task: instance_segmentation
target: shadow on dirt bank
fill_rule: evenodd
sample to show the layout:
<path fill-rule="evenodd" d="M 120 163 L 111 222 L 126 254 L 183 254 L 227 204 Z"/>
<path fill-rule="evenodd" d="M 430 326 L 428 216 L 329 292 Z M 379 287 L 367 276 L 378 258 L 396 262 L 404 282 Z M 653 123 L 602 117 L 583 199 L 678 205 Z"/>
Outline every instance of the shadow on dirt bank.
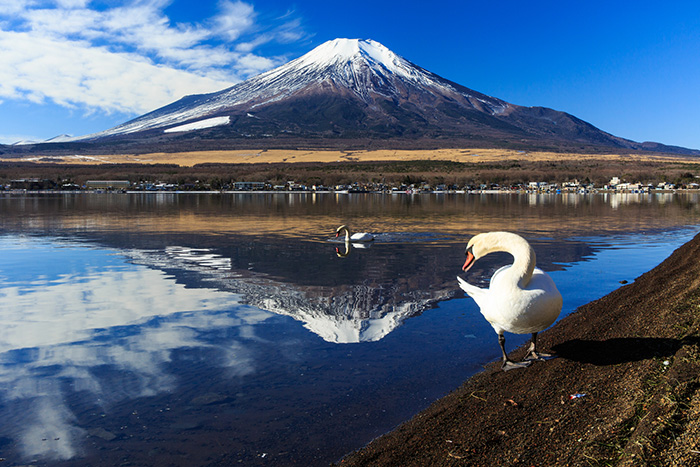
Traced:
<path fill-rule="evenodd" d="M 582 363 L 587 363 L 599 366 L 612 365 L 655 358 L 667 358 L 675 355 L 683 345 L 700 345 L 700 337 L 686 337 L 682 339 L 642 337 L 640 338 L 613 338 L 601 341 L 580 339 L 575 339 L 553 346 L 558 357 Z"/>

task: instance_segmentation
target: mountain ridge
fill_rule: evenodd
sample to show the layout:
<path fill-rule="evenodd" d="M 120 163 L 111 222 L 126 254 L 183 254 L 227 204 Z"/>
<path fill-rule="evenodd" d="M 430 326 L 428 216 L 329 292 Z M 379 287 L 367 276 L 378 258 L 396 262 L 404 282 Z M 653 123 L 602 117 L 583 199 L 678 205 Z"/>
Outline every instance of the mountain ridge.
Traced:
<path fill-rule="evenodd" d="M 160 147 L 175 153 L 179 147 L 188 149 L 221 147 L 239 148 L 248 144 L 270 147 L 319 146 L 350 147 L 448 147 L 463 144 L 500 147 L 601 148 L 700 155 L 700 151 L 655 143 L 639 143 L 612 135 L 568 113 L 542 107 L 523 107 L 479 92 L 439 76 L 414 64 L 374 40 L 336 39 L 324 43 L 299 58 L 223 90 L 209 94 L 191 95 L 105 131 L 72 139 L 77 145 L 100 146 L 126 146 L 132 149 Z"/>

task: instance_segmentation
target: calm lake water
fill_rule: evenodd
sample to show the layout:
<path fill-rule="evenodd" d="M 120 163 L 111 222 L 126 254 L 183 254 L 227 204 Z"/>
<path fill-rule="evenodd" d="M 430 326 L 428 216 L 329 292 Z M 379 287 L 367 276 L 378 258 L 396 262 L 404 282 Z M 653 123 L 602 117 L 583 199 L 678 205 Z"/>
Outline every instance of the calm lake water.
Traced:
<path fill-rule="evenodd" d="M 500 356 L 496 335 L 456 284 L 468 238 L 484 230 L 512 230 L 526 237 L 536 250 L 539 267 L 551 273 L 564 297 L 564 315 L 649 270 L 700 231 L 698 194 L 513 195 L 147 194 L 4 195 L 0 195 L 0 449 L 3 465 L 136 465 L 173 466 L 230 465 L 324 466 L 397 426 Z M 349 248 L 331 238 L 340 223 L 378 235 L 371 248 Z M 485 286 L 491 274 L 511 257 L 496 253 L 480 261 L 463 277 Z M 506 335 L 509 349 L 523 344 L 529 336 Z"/>

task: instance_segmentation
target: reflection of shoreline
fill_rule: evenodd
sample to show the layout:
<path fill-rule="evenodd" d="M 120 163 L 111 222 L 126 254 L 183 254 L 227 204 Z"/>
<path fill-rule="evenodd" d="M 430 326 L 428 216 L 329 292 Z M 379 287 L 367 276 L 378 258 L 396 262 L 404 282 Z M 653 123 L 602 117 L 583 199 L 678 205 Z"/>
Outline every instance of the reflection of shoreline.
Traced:
<path fill-rule="evenodd" d="M 698 209 L 700 194 L 634 194 L 616 193 L 594 194 L 509 194 L 392 196 L 388 195 L 348 195 L 303 193 L 299 194 L 161 195 L 88 195 L 44 198 L 36 197 L 0 197 L 1 218 L 0 227 L 5 230 L 86 232 L 95 231 L 127 231 L 144 234 L 187 233 L 301 238 L 316 241 L 325 241 L 333 235 L 335 226 L 342 221 L 352 220 L 355 228 L 375 232 L 438 232 L 460 238 L 483 231 L 500 230 L 514 230 L 524 234 L 561 237 L 590 232 L 592 225 L 598 232 L 610 232 L 670 228 L 687 225 L 700 217 Z M 109 215 L 112 210 L 119 215 Z"/>

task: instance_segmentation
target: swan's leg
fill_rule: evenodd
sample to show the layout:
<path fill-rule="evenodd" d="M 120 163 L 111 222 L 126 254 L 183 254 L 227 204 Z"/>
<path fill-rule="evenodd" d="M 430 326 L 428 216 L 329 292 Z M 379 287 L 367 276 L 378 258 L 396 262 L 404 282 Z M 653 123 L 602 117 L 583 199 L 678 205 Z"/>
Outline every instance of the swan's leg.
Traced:
<path fill-rule="evenodd" d="M 557 357 L 556 355 L 548 353 L 538 352 L 536 348 L 537 338 L 537 332 L 532 333 L 531 342 L 527 353 L 524 360 L 537 360 L 542 361 Z"/>
<path fill-rule="evenodd" d="M 502 331 L 498 333 L 498 340 L 502 353 L 503 362 L 502 365 L 502 370 L 507 371 L 518 368 L 522 368 L 527 367 L 532 363 L 528 361 L 516 362 L 511 361 L 508 357 L 505 350 L 505 337 Z"/>

